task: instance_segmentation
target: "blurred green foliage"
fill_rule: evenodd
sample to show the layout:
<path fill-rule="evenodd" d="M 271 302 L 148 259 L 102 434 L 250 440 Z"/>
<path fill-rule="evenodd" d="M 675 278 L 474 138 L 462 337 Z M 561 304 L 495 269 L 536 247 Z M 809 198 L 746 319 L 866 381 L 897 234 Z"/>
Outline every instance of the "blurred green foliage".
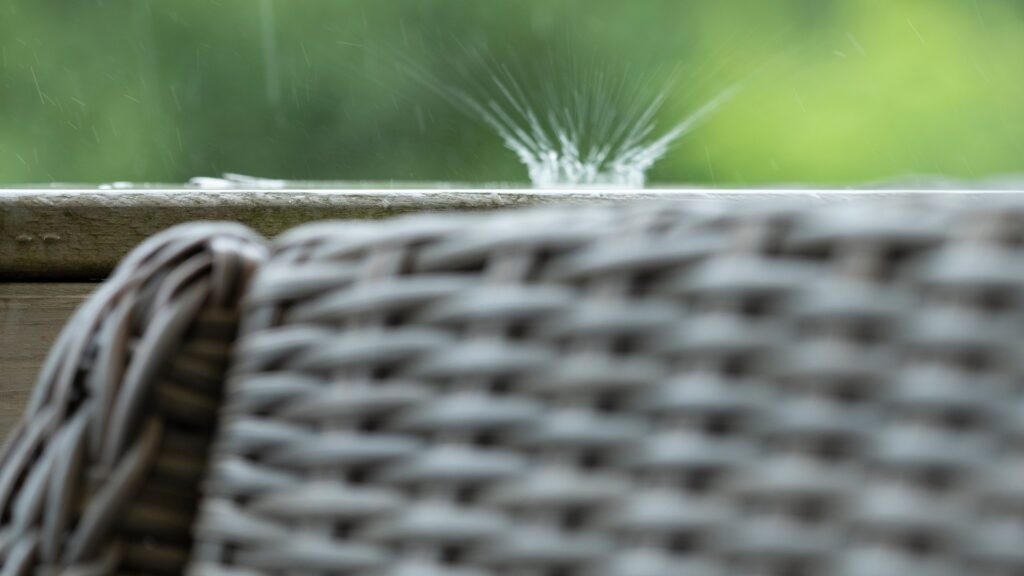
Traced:
<path fill-rule="evenodd" d="M 615 62 L 637 70 L 673 70 L 677 81 L 659 120 L 669 125 L 738 79 L 745 82 L 741 93 L 672 150 L 651 172 L 651 183 L 763 184 L 768 183 L 854 183 L 919 174 L 940 174 L 969 179 L 1024 171 L 1024 3 L 1019 0 L 487 0 L 180 0 L 172 2 L 145 0 L 6 0 L 0 4 L 0 184 L 131 181 L 180 182 L 192 176 L 234 172 L 277 178 L 359 180 L 525 181 L 525 170 L 490 129 L 427 89 L 408 72 L 410 65 L 444 82 L 458 81 L 451 71 L 479 52 L 515 59 L 526 66 L 550 56 L 555 44 L 594 63 Z"/>

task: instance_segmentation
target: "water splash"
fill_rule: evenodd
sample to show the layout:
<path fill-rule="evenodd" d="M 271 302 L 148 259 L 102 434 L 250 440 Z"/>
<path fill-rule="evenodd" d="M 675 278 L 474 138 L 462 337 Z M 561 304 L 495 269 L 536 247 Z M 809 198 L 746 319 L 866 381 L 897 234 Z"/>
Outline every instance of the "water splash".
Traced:
<path fill-rule="evenodd" d="M 597 66 L 580 66 L 574 59 L 560 69 L 525 68 L 514 64 L 498 63 L 492 59 L 488 63 L 489 74 L 462 72 L 458 86 L 443 82 L 414 69 L 420 79 L 464 111 L 470 113 L 491 127 L 526 167 L 534 187 L 584 186 L 591 185 L 631 187 L 644 187 L 647 171 L 670 150 L 672 145 L 715 111 L 737 91 L 738 85 L 730 87 L 680 121 L 662 131 L 658 131 L 657 118 L 670 93 L 671 83 L 663 83 L 664 88 L 651 96 L 650 87 L 657 84 L 653 77 L 633 74 L 627 69 L 615 73 Z"/>

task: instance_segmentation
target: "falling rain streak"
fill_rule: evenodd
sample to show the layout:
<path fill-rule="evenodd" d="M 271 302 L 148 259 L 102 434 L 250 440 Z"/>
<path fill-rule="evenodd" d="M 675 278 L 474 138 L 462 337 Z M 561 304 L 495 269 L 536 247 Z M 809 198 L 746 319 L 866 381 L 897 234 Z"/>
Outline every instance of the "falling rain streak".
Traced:
<path fill-rule="evenodd" d="M 281 94 L 280 75 L 278 67 L 278 54 L 275 33 L 275 20 L 272 0 L 262 0 L 260 6 L 261 41 L 263 53 L 266 95 L 271 104 L 275 105 L 280 102 Z"/>

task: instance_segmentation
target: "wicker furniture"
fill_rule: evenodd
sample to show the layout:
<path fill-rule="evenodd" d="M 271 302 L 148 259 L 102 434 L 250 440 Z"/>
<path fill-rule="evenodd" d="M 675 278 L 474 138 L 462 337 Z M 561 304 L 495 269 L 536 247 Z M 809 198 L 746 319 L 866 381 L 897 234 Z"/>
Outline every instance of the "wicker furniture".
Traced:
<path fill-rule="evenodd" d="M 952 199 L 809 206 L 693 203 L 550 209 L 468 216 L 420 216 L 375 223 L 328 223 L 302 227 L 282 237 L 252 286 L 208 478 L 190 571 L 193 576 L 371 574 L 413 576 L 655 576 L 725 574 L 890 576 L 1024 573 L 1024 385 L 1019 350 L 1024 337 L 1024 207 L 998 200 Z"/>
<path fill-rule="evenodd" d="M 263 256 L 262 240 L 235 224 L 192 224 L 161 232 L 137 247 L 76 313 L 52 348 L 24 417 L 5 443 L 0 468 L 0 564 L 5 575 L 51 574 L 180 573 L 187 559 L 192 521 L 210 439 L 216 423 L 224 372 L 235 333 L 239 302 L 249 278 Z"/>
<path fill-rule="evenodd" d="M 653 576 L 758 574 L 778 576 L 1018 575 L 1024 573 L 1024 275 L 1024 204 L 992 196 L 880 200 L 833 204 L 708 202 L 638 203 L 306 225 L 280 237 L 246 289 L 246 280 L 261 259 L 259 240 L 236 228 L 203 225 L 158 236 L 137 249 L 75 318 L 56 345 L 24 422 L 8 442 L 0 468 L 0 574 L 188 573 L 192 576 L 352 575 L 423 576 Z M 240 321 L 224 397 L 218 393 L 237 317 Z M 200 486 L 203 493 L 196 522 L 188 531 Z"/>

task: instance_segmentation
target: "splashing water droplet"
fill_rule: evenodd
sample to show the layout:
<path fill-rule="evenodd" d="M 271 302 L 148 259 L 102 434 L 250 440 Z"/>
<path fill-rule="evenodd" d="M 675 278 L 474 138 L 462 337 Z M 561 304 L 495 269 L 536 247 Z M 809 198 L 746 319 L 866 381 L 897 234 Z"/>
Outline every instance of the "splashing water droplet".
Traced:
<path fill-rule="evenodd" d="M 652 96 L 649 91 L 653 78 L 622 71 L 617 74 L 597 66 L 581 66 L 572 58 L 562 63 L 565 69 L 544 70 L 524 67 L 515 62 L 503 63 L 487 57 L 486 65 L 491 74 L 483 75 L 471 70 L 460 70 L 462 81 L 457 86 L 444 82 L 413 65 L 410 70 L 417 78 L 461 109 L 489 125 L 526 167 L 534 187 L 589 186 L 644 187 L 647 171 L 668 152 L 672 145 L 715 111 L 738 91 L 738 85 L 732 86 L 665 131 L 657 132 L 656 118 L 669 94 L 668 86 Z"/>

